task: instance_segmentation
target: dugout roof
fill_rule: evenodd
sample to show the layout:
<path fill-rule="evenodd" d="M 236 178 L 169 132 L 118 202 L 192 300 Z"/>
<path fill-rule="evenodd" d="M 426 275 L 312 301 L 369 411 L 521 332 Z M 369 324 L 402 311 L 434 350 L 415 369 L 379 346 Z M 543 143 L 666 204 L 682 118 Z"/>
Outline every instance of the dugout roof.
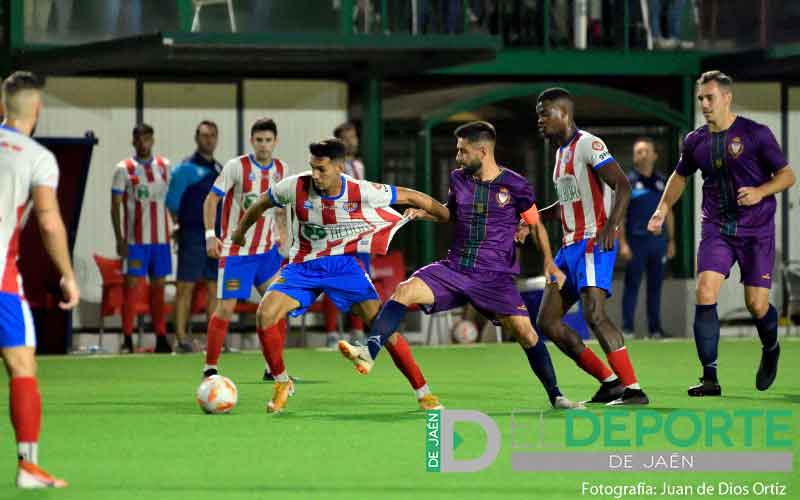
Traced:
<path fill-rule="evenodd" d="M 358 35 L 345 37 L 335 34 L 194 33 L 162 33 L 66 47 L 24 49 L 14 55 L 14 66 L 56 75 L 101 75 L 108 76 L 157 75 L 225 77 L 275 77 L 330 78 L 353 80 L 370 76 L 406 76 L 458 64 L 493 60 L 501 45 L 500 39 L 486 35 L 449 36 L 445 35 L 408 36 Z"/>

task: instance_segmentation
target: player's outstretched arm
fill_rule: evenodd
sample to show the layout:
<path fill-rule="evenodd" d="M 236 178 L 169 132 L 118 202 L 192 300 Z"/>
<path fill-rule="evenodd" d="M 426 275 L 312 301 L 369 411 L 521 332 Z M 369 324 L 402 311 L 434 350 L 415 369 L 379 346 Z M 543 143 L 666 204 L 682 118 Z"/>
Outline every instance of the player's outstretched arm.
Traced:
<path fill-rule="evenodd" d="M 428 215 L 418 214 L 414 218 L 418 220 L 428 220 L 436 222 L 448 222 L 450 219 L 450 213 L 447 207 L 428 195 L 408 188 L 400 187 L 396 187 L 397 193 L 396 204 L 403 205 L 409 205 L 425 211 Z"/>
<path fill-rule="evenodd" d="M 261 195 L 257 201 L 250 206 L 240 220 L 236 229 L 231 236 L 233 243 L 242 246 L 245 242 L 245 236 L 250 227 L 253 225 L 266 210 L 274 206 L 268 194 L 266 193 Z"/>
<path fill-rule="evenodd" d="M 685 189 L 686 185 L 686 178 L 674 171 L 668 180 L 667 184 L 663 193 L 657 209 L 653 214 L 648 224 L 648 231 L 657 234 L 661 233 L 663 224 L 666 218 L 670 213 L 671 209 L 680 197 Z"/>
<path fill-rule="evenodd" d="M 205 232 L 206 249 L 208 257 L 215 258 L 219 258 L 222 251 L 222 243 L 216 235 L 215 231 L 215 227 L 217 207 L 221 197 L 213 191 L 210 191 L 205 200 L 203 206 L 203 217 Z"/>
<path fill-rule="evenodd" d="M 610 250 L 614 248 L 617 231 L 624 221 L 626 211 L 630 200 L 631 188 L 629 180 L 619 165 L 616 161 L 610 161 L 596 171 L 601 179 L 615 191 L 615 197 L 607 225 L 603 228 L 598 236 L 598 242 L 602 250 Z"/>
<path fill-rule="evenodd" d="M 60 212 L 54 188 L 47 186 L 38 186 L 31 189 L 35 213 L 39 224 L 44 246 L 62 277 L 60 284 L 65 300 L 59 303 L 60 307 L 65 310 L 74 308 L 78 304 L 80 295 L 72 267 L 68 247 L 66 230 Z"/>

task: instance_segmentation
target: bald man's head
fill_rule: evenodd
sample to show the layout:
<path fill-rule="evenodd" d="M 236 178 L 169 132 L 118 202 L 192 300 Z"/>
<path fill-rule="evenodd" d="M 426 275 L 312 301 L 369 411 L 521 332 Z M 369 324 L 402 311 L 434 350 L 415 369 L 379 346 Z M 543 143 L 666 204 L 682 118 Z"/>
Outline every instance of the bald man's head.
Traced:
<path fill-rule="evenodd" d="M 44 85 L 43 80 L 33 73 L 25 71 L 17 71 L 5 79 L 2 84 L 2 97 L 3 113 L 6 120 L 36 120 L 41 106 L 41 90 Z"/>

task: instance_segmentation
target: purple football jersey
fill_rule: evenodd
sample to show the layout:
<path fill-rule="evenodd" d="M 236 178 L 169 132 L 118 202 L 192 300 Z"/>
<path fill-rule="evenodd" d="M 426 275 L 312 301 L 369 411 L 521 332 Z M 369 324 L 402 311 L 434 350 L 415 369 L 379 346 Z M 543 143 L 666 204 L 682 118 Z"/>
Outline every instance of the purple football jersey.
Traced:
<path fill-rule="evenodd" d="M 707 124 L 686 136 L 681 157 L 676 168 L 678 175 L 689 176 L 699 169 L 703 177 L 702 224 L 717 226 L 721 234 L 732 236 L 766 236 L 774 234 L 774 216 L 776 208 L 775 195 L 766 197 L 758 204 L 746 207 L 737 205 L 738 189 L 742 187 L 756 187 L 769 181 L 774 173 L 786 166 L 787 162 L 774 136 L 768 127 L 751 120 L 738 116 L 726 131 L 711 133 Z"/>
<path fill-rule="evenodd" d="M 450 173 L 450 186 L 447 205 L 456 224 L 455 239 L 448 252 L 447 259 L 451 265 L 462 268 L 519 274 L 514 238 L 522 213 L 527 211 L 535 204 L 535 195 L 532 187 L 525 178 L 507 168 L 502 168 L 499 176 L 490 182 L 481 182 L 460 168 Z"/>

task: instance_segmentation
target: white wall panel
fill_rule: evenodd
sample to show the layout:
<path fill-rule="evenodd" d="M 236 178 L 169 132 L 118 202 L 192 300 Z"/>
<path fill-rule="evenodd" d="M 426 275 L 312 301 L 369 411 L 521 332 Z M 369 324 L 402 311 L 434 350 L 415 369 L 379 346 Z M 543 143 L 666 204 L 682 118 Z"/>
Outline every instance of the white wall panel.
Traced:
<path fill-rule="evenodd" d="M 88 131 L 93 130 L 99 142 L 94 149 L 86 188 L 73 260 L 84 301 L 99 302 L 101 294 L 101 278 L 92 259 L 93 252 L 112 257 L 115 253 L 113 231 L 110 219 L 110 190 L 113 167 L 121 158 L 130 152 L 130 134 L 135 121 L 135 86 L 132 79 L 62 78 L 48 78 L 44 96 L 45 107 L 36 131 L 37 136 L 48 137 L 81 137 Z"/>
<path fill-rule="evenodd" d="M 789 161 L 796 175 L 800 176 L 800 87 L 790 87 L 789 92 L 789 142 L 788 147 L 785 147 Z M 789 233 L 790 243 L 789 254 L 790 259 L 796 260 L 800 260 L 800 185 L 796 184 L 789 192 L 790 203 L 789 208 L 790 216 Z"/>
<path fill-rule="evenodd" d="M 330 81 L 268 80 L 247 80 L 244 85 L 244 102 L 245 146 L 249 148 L 249 128 L 255 120 L 264 116 L 273 118 L 277 122 L 279 142 L 274 155 L 289 164 L 289 174 L 295 174 L 307 169 L 309 143 L 322 138 L 332 136 L 333 129 L 347 119 L 347 84 L 340 82 Z"/>
<path fill-rule="evenodd" d="M 169 158 L 174 165 L 196 150 L 194 136 L 197 124 L 206 119 L 216 122 L 219 128 L 219 140 L 215 156 L 222 164 L 237 154 L 236 107 L 236 85 L 231 83 L 196 83 L 146 82 L 143 86 L 143 120 L 155 128 L 155 152 Z"/>

